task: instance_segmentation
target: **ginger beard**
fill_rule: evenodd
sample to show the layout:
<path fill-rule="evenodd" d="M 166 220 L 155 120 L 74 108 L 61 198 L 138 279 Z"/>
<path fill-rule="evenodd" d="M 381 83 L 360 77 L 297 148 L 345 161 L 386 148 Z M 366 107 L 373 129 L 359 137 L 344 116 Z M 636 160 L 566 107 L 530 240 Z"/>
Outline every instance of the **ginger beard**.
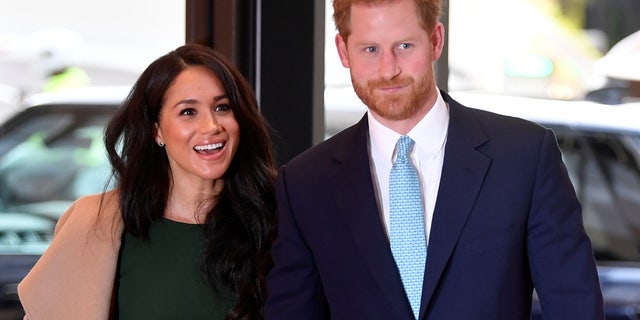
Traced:
<path fill-rule="evenodd" d="M 370 110 L 383 118 L 391 120 L 402 120 L 408 118 L 416 113 L 423 105 L 427 101 L 429 92 L 428 88 L 433 87 L 433 81 L 428 75 L 424 75 L 417 81 L 410 76 L 390 80 L 380 79 L 370 80 L 363 84 L 356 81 L 352 78 L 353 87 L 357 95 Z M 410 86 L 409 93 L 385 94 L 379 94 L 375 92 L 380 88 L 399 87 L 401 86 Z"/>

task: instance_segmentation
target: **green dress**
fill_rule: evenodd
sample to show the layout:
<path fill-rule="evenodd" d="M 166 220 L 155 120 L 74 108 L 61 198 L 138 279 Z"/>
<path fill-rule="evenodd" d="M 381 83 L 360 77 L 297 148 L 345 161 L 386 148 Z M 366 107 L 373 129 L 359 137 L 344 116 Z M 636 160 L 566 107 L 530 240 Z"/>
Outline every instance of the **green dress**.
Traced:
<path fill-rule="evenodd" d="M 204 225 L 179 223 L 165 218 L 152 224 L 149 231 L 150 241 L 145 241 L 127 234 L 123 236 L 116 280 L 117 290 L 117 312 L 119 320 L 174 319 L 223 319 L 232 305 L 229 300 L 215 295 L 206 282 L 200 271 L 200 258 L 204 245 Z"/>

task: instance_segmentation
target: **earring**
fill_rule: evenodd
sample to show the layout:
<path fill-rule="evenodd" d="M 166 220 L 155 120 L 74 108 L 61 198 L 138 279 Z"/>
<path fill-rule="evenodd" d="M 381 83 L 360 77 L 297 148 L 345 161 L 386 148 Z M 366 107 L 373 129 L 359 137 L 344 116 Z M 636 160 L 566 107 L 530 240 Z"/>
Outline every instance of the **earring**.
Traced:
<path fill-rule="evenodd" d="M 163 142 L 159 142 L 157 143 L 159 147 L 160 145 L 161 148 L 165 146 L 165 143 Z"/>

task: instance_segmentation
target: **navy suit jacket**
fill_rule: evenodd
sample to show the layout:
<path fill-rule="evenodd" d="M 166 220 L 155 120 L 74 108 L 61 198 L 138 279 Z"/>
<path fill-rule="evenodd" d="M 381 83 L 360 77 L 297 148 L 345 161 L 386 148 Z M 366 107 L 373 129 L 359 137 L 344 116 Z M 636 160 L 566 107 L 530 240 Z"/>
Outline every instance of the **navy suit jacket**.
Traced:
<path fill-rule="evenodd" d="M 604 319 L 602 297 L 590 242 L 582 226 L 581 207 L 569 178 L 553 132 L 530 122 L 464 107 L 442 92 L 449 107 L 450 118 L 441 179 L 429 238 L 420 319 L 529 319 L 534 286 L 540 299 L 546 319 Z M 343 319 L 412 319 L 413 315 L 391 252 L 375 196 L 368 152 L 368 123 L 366 116 L 355 125 L 299 155 L 280 170 L 278 180 L 278 237 L 272 249 L 275 265 L 268 277 L 269 295 L 265 309 L 266 320 Z"/>

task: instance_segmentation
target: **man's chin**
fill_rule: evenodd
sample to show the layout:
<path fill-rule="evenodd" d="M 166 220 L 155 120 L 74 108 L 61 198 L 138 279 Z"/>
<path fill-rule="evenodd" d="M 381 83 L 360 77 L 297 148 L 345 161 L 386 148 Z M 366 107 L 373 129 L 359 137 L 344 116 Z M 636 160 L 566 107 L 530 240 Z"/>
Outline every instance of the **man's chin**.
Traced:
<path fill-rule="evenodd" d="M 381 117 L 388 120 L 395 120 L 393 121 L 408 119 L 411 115 L 411 110 L 404 105 L 400 104 L 379 104 L 370 109 Z"/>

